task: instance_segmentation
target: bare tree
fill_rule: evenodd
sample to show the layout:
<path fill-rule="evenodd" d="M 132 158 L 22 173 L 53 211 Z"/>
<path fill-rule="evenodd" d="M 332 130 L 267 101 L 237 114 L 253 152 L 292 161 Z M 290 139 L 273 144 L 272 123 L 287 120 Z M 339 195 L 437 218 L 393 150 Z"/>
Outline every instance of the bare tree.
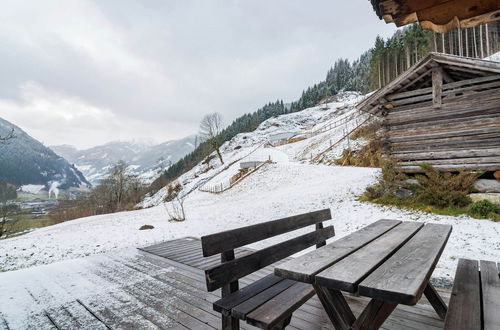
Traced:
<path fill-rule="evenodd" d="M 0 186 L 0 238 L 4 238 L 8 237 L 11 232 L 13 227 L 17 221 L 15 218 L 19 211 L 19 206 L 11 202 L 17 198 L 17 192 L 15 186 L 1 181 Z"/>
<path fill-rule="evenodd" d="M 216 151 L 219 158 L 222 164 L 224 163 L 222 156 L 220 152 L 220 146 L 219 135 L 222 131 L 222 116 L 218 113 L 213 113 L 205 116 L 202 120 L 200 124 L 199 135 L 202 140 L 208 142 L 211 147 Z"/>

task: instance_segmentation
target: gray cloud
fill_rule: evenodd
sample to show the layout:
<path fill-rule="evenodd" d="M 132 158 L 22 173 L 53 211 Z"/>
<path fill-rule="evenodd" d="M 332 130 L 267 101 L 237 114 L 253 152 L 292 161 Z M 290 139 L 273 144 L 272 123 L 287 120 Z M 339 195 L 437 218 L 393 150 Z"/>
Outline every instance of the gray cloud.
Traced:
<path fill-rule="evenodd" d="M 181 137 L 196 132 L 199 120 L 207 112 L 220 111 L 228 123 L 239 115 L 256 109 L 269 101 L 279 98 L 289 101 L 296 99 L 304 88 L 323 79 L 328 69 L 339 56 L 354 59 L 371 46 L 377 34 L 388 36 L 395 28 L 379 21 L 367 0 L 344 2 L 330 0 L 304 1 L 282 0 L 265 1 L 197 0 L 170 1 L 158 0 L 128 1 L 61 0 L 25 3 L 4 0 L 0 6 L 0 116 L 12 121 L 47 144 L 71 143 L 83 147 L 118 139 L 152 138 L 158 141 Z"/>

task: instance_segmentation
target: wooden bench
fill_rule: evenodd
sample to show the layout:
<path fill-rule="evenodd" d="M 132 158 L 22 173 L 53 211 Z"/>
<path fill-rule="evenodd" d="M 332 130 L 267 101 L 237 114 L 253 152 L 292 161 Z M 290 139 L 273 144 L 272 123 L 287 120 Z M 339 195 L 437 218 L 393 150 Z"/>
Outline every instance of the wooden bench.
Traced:
<path fill-rule="evenodd" d="M 445 323 L 445 329 L 452 330 L 456 330 L 465 329 L 469 330 L 482 329 L 488 330 L 493 329 L 500 329 L 500 264 L 491 261 L 460 259 L 458 265 L 451 297 Z"/>
<path fill-rule="evenodd" d="M 326 240 L 334 236 L 334 230 L 333 226 L 324 227 L 322 222 L 331 219 L 330 209 L 323 210 L 276 220 L 205 236 L 201 238 L 203 254 L 204 258 L 221 253 L 221 263 L 215 266 L 205 270 L 207 290 L 213 291 L 222 287 L 222 298 L 213 304 L 214 310 L 222 314 L 222 329 L 239 329 L 239 320 L 244 320 L 249 324 L 265 329 L 282 329 L 290 323 L 292 313 L 314 295 L 314 291 L 311 285 L 290 280 L 271 274 L 240 289 L 238 280 L 265 267 L 314 245 L 318 248 L 326 244 Z M 250 253 L 235 259 L 234 249 L 240 247 L 302 228 L 311 225 L 315 226 L 314 231 Z"/>

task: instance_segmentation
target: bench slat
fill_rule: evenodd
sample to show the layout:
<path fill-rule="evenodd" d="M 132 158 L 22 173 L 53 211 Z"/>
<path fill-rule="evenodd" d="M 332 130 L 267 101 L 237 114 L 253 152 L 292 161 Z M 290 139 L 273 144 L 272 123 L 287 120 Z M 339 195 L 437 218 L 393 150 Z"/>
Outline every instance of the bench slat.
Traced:
<path fill-rule="evenodd" d="M 237 317 L 243 320 L 245 320 L 247 314 L 251 312 L 274 297 L 282 292 L 297 282 L 290 280 L 284 280 L 280 282 L 259 293 L 237 306 L 232 309 L 231 314 L 233 317 Z"/>
<path fill-rule="evenodd" d="M 209 269 L 205 270 L 205 274 L 208 291 L 213 291 L 219 288 L 225 284 L 236 280 L 273 263 L 287 257 L 334 236 L 334 229 L 332 225 L 315 231 L 257 251 L 243 257 L 221 264 Z"/>
<path fill-rule="evenodd" d="M 275 274 L 282 277 L 306 283 L 314 283 L 314 276 L 334 263 L 352 253 L 395 227 L 401 223 L 401 221 L 393 220 L 379 220 L 351 234 L 316 250 L 288 261 L 275 268 Z"/>
<path fill-rule="evenodd" d="M 329 208 L 322 210 L 294 216 L 244 227 L 213 234 L 205 236 L 201 238 L 203 252 L 203 256 L 207 257 L 219 253 L 259 241 L 282 234 L 331 219 L 331 213 Z"/>
<path fill-rule="evenodd" d="M 477 260 L 460 259 L 456 271 L 452 293 L 447 314 L 446 316 L 444 329 L 451 330 L 461 330 L 459 329 L 477 330 L 481 329 L 481 309 L 480 276 L 478 264 Z"/>
<path fill-rule="evenodd" d="M 484 330 L 493 329 L 500 329 L 500 279 L 497 264 L 494 262 L 480 260 L 480 273 L 482 293 L 482 301 L 484 321 Z"/>
<path fill-rule="evenodd" d="M 386 260 L 415 234 L 419 230 L 423 227 L 423 223 L 409 222 L 404 222 L 393 229 L 325 270 L 316 276 L 316 284 L 333 289 L 341 290 L 351 292 L 356 292 L 358 284 L 375 269 Z"/>
<path fill-rule="evenodd" d="M 284 280 L 284 279 L 273 274 L 270 274 L 256 281 L 225 297 L 213 303 L 213 309 L 218 312 L 222 313 L 226 315 L 231 315 L 231 309 L 245 301 L 250 298 L 272 286 Z"/>
<path fill-rule="evenodd" d="M 265 329 L 270 329 L 285 319 L 294 311 L 308 300 L 314 295 L 314 289 L 310 284 L 300 283 L 296 283 L 261 306 L 247 315 L 246 320 L 249 324 Z"/>
<path fill-rule="evenodd" d="M 401 248 L 391 257 L 359 284 L 359 294 L 381 300 L 389 301 L 409 305 L 414 305 L 419 301 L 421 297 L 433 270 L 439 259 L 451 233 L 452 228 L 450 225 L 432 224 L 427 224 L 419 231 Z"/>

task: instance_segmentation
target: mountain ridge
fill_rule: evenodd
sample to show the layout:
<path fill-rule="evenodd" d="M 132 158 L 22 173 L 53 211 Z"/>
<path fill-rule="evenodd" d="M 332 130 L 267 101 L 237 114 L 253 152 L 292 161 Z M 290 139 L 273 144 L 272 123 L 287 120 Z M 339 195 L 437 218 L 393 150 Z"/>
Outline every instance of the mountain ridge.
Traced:
<path fill-rule="evenodd" d="M 135 141 L 113 141 L 100 145 L 85 149 L 78 149 L 70 144 L 50 146 L 56 153 L 60 154 L 67 159 L 79 169 L 88 179 L 93 185 L 97 184 L 108 175 L 113 165 L 120 161 L 124 161 L 129 165 L 129 169 L 140 177 L 143 181 L 148 182 L 154 180 L 162 170 L 166 169 L 171 163 L 175 162 L 194 149 L 195 139 L 194 134 L 180 139 L 167 141 L 157 144 L 147 143 Z"/>
<path fill-rule="evenodd" d="M 13 131 L 14 137 L 0 144 L 0 180 L 15 184 L 16 186 L 31 185 L 42 185 L 48 189 L 55 184 L 60 189 L 77 188 L 90 186 L 90 184 L 82 173 L 65 159 L 28 134 L 18 126 L 4 119 L 0 118 L 0 136 L 7 136 Z"/>

